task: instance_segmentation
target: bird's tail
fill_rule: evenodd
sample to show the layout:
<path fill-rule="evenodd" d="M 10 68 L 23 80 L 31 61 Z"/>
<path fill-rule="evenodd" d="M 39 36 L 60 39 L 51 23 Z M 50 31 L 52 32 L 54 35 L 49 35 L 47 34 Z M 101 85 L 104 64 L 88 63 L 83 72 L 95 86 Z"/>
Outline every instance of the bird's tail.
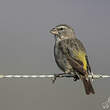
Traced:
<path fill-rule="evenodd" d="M 90 93 L 95 94 L 94 87 L 93 89 L 91 82 L 89 77 L 89 79 L 83 78 L 82 79 L 84 86 L 86 94 L 89 95 Z"/>

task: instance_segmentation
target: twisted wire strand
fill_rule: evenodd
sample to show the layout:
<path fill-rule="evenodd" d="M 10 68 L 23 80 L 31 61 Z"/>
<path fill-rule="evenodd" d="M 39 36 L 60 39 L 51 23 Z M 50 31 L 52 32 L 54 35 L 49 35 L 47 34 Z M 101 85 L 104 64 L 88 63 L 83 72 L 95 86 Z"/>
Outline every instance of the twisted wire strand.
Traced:
<path fill-rule="evenodd" d="M 15 74 L 17 75 L 13 74 L 15 75 L 11 74 L 6 75 L 0 74 L 0 79 L 7 78 L 53 78 L 57 75 L 59 74 L 47 74 L 33 75 L 21 75 Z M 90 79 L 95 79 L 106 78 L 110 78 L 110 75 L 96 74 L 92 74 L 94 73 L 88 75 L 88 77 L 92 78 Z M 73 78 L 73 75 L 69 74 L 70 75 L 62 75 L 56 77 L 60 78 Z"/>

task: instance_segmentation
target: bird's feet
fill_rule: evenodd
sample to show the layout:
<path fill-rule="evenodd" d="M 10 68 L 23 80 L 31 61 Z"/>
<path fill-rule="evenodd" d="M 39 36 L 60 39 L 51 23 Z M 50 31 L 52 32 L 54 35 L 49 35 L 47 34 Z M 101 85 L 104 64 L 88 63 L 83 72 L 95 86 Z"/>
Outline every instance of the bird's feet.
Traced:
<path fill-rule="evenodd" d="M 79 79 L 78 75 L 74 75 L 73 78 L 74 81 L 80 80 Z"/>

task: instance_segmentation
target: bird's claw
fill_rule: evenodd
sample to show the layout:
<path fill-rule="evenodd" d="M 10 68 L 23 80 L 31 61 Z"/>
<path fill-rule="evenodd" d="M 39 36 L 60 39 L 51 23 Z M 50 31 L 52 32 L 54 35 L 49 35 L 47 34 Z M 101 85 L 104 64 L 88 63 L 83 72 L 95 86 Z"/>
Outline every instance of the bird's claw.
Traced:
<path fill-rule="evenodd" d="M 79 80 L 79 78 L 76 74 L 75 76 L 74 74 L 73 79 L 75 81 Z"/>

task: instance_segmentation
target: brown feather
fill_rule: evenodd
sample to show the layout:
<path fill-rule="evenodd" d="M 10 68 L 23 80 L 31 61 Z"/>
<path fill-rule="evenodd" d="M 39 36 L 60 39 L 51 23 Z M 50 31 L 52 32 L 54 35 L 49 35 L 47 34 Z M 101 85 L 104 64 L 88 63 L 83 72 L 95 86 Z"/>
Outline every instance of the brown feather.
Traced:
<path fill-rule="evenodd" d="M 82 78 L 82 79 L 84 86 L 86 94 L 89 95 L 90 93 L 95 94 L 94 90 L 90 81 L 90 79 L 87 80 L 86 78 Z"/>

